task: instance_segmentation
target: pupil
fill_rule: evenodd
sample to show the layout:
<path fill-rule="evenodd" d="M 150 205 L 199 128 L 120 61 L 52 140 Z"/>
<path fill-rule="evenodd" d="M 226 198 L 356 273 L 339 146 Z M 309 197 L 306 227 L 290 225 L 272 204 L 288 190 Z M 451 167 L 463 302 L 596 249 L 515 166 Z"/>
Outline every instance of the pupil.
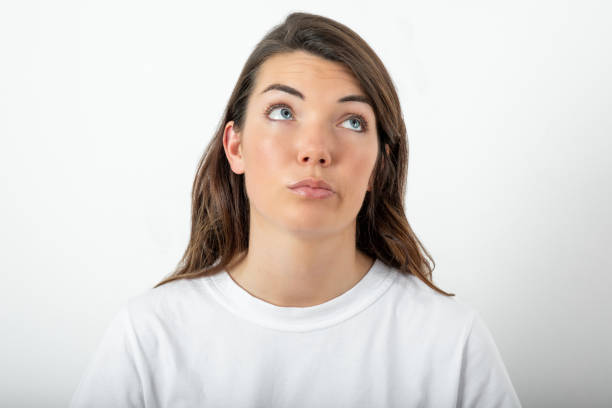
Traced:
<path fill-rule="evenodd" d="M 288 114 L 289 113 L 287 109 L 284 109 L 281 111 Z M 283 116 L 287 117 L 287 115 L 283 114 Z"/>

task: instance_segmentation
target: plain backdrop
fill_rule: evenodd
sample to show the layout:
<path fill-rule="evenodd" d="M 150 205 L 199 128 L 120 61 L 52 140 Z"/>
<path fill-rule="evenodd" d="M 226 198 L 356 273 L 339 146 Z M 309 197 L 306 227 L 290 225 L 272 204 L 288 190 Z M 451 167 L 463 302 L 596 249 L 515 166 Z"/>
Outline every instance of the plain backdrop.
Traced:
<path fill-rule="evenodd" d="M 524 407 L 609 407 L 612 403 L 612 270 L 610 229 L 612 225 L 612 44 L 611 5 L 604 1 L 410 1 L 406 2 L 312 1 L 205 2 L 124 0 L 120 1 L 8 1 L 0 3 L 0 270 L 3 278 L 0 287 L 0 405 L 8 407 L 66 407 L 110 319 L 128 299 L 152 287 L 175 268 L 189 239 L 191 187 L 197 164 L 218 123 L 243 64 L 258 40 L 291 11 L 306 11 L 334 18 L 358 32 L 381 57 L 396 84 L 408 131 L 410 153 L 406 205 L 407 219 L 436 262 L 434 282 L 476 308 L 489 326 Z"/>

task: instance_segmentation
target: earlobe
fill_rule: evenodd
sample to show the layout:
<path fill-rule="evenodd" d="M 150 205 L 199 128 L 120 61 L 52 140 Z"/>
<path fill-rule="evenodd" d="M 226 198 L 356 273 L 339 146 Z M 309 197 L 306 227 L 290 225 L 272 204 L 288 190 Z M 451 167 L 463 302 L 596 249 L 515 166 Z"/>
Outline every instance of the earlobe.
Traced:
<path fill-rule="evenodd" d="M 234 130 L 234 121 L 229 121 L 225 126 L 223 138 L 223 143 L 226 156 L 232 171 L 237 174 L 241 174 L 244 173 L 244 167 L 242 151 L 241 134 Z"/>

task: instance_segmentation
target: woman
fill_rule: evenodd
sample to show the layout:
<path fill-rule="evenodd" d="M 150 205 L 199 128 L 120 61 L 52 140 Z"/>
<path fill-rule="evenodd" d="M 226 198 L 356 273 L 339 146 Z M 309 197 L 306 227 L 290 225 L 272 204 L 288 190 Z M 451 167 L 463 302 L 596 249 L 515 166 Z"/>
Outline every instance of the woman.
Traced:
<path fill-rule="evenodd" d="M 517 407 L 521 406 L 491 334 L 475 310 L 433 285 L 426 253 L 405 219 L 403 206 L 408 154 L 405 127 L 398 98 L 386 69 L 371 48 L 354 31 L 331 19 L 307 13 L 293 13 L 264 37 L 248 59 L 228 103 L 222 123 L 202 159 L 193 186 L 191 239 L 178 270 L 153 288 L 131 299 L 112 321 L 73 398 L 71 406 L 130 407 L 356 407 Z"/>

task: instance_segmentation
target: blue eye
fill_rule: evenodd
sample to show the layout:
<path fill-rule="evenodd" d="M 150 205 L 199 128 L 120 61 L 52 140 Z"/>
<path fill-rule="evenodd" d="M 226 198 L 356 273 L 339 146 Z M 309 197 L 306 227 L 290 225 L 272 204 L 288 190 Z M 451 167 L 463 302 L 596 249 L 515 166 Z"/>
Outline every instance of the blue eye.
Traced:
<path fill-rule="evenodd" d="M 270 117 L 273 119 L 278 120 L 287 119 L 291 119 L 291 112 L 288 106 L 284 105 L 272 105 L 274 106 L 270 106 L 266 111 L 266 114 L 269 116 L 273 111 L 279 110 L 280 113 L 280 117 Z"/>
<path fill-rule="evenodd" d="M 293 115 L 290 106 L 283 103 L 275 104 L 268 107 L 265 111 L 265 116 L 271 119 L 276 120 L 293 120 Z M 368 129 L 368 123 L 362 115 L 358 114 L 354 114 L 342 123 L 350 122 L 349 129 L 353 130 L 359 133 L 365 133 Z M 277 111 L 281 115 L 272 116 L 271 114 Z"/>
<path fill-rule="evenodd" d="M 351 121 L 351 129 L 362 132 L 363 131 L 365 131 L 364 127 L 363 122 L 362 120 L 356 117 L 351 117 L 343 122 L 343 123 Z M 357 124 L 355 125 L 360 127 L 358 128 L 356 128 L 352 125 L 354 125 Z"/>

